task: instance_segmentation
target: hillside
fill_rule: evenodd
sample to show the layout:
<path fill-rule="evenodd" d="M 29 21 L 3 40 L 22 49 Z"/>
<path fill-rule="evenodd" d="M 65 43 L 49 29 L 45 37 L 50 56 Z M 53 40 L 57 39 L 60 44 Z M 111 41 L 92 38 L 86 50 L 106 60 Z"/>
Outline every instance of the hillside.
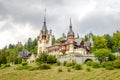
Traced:
<path fill-rule="evenodd" d="M 120 80 L 120 70 L 118 69 L 110 70 L 106 70 L 102 68 L 96 69 L 92 69 L 90 72 L 86 71 L 86 67 L 84 64 L 83 67 L 84 67 L 83 70 L 77 70 L 71 69 L 71 72 L 67 72 L 67 67 L 62 67 L 63 71 L 64 72 L 58 72 L 58 66 L 52 66 L 52 69 L 44 70 L 37 70 L 33 71 L 23 70 L 15 70 L 16 65 L 8 68 L 2 69 L 0 69 L 0 80 Z"/>

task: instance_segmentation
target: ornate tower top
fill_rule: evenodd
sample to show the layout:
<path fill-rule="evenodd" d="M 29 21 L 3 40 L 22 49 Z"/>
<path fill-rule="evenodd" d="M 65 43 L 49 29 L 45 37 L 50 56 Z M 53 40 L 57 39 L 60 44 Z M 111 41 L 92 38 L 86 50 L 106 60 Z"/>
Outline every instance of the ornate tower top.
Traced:
<path fill-rule="evenodd" d="M 72 29 L 72 24 L 71 19 L 70 17 L 70 22 L 69 31 L 67 35 L 68 36 L 74 36 L 74 33 Z"/>
<path fill-rule="evenodd" d="M 46 8 L 45 10 L 45 14 L 44 19 L 43 26 L 41 31 L 43 36 L 45 36 L 48 31 L 47 29 L 46 20 Z"/>

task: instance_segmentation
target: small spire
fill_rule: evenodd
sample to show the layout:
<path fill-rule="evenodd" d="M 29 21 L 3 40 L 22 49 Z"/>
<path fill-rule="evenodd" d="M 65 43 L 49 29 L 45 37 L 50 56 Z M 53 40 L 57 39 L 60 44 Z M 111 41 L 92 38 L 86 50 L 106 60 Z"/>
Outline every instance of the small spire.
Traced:
<path fill-rule="evenodd" d="M 44 23 L 46 23 L 46 9 L 45 7 L 45 12 L 44 19 Z"/>
<path fill-rule="evenodd" d="M 70 28 L 72 28 L 71 16 L 70 19 Z"/>

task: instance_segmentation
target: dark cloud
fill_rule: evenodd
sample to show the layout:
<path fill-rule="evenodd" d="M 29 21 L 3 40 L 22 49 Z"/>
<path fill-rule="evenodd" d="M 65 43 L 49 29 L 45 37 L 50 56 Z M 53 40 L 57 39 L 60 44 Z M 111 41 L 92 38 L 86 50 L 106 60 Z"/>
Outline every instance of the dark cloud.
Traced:
<path fill-rule="evenodd" d="M 77 31 L 77 29 L 84 34 L 88 33 L 89 32 L 94 32 L 92 33 L 100 35 L 107 34 L 111 34 L 117 30 L 120 29 L 120 13 L 117 17 L 116 14 L 112 14 L 98 13 L 93 13 L 87 16 L 80 22 L 76 22 L 77 25 L 76 26 L 80 27 L 76 29 Z"/>

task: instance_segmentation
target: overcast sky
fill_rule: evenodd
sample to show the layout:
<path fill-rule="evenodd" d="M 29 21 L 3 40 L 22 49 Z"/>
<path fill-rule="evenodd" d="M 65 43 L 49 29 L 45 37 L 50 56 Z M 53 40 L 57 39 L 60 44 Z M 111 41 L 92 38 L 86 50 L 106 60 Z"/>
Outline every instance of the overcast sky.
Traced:
<path fill-rule="evenodd" d="M 56 36 L 54 37 L 58 37 L 62 36 L 62 32 L 63 33 L 67 34 L 69 26 L 69 21 L 70 17 L 72 18 L 73 32 L 74 30 L 75 34 L 79 33 L 80 36 L 82 36 L 90 32 L 91 32 L 96 35 L 111 34 L 117 30 L 120 30 L 120 0 L 0 0 L 0 48 L 2 48 L 10 43 L 15 43 L 15 44 L 19 41 L 25 43 L 30 36 L 32 39 L 36 38 L 39 34 L 43 24 L 43 18 L 45 13 L 44 11 L 46 7 L 47 11 L 47 25 L 48 29 L 52 29 L 53 33 Z"/>

